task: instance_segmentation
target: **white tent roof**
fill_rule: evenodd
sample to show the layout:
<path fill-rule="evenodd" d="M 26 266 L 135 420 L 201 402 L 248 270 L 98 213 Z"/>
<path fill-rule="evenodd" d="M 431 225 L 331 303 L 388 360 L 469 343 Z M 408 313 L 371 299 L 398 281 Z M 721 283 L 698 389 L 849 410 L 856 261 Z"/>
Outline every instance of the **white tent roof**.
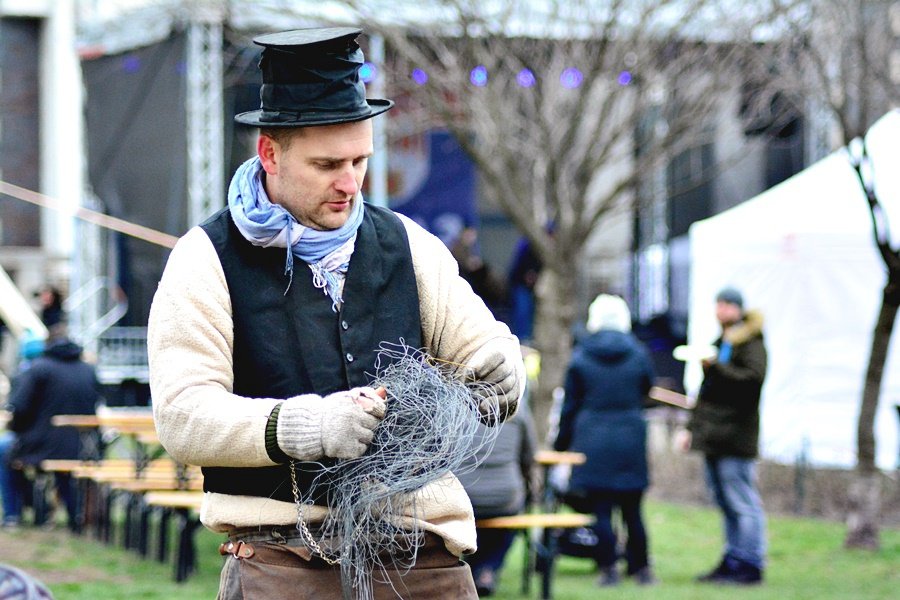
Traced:
<path fill-rule="evenodd" d="M 744 292 L 746 308 L 760 308 L 766 320 L 765 333 L 770 366 L 762 397 L 761 453 L 767 458 L 791 464 L 804 453 L 813 464 L 850 467 L 856 463 L 856 422 L 873 331 L 885 281 L 885 268 L 874 243 L 871 218 L 865 196 L 844 148 L 775 187 L 733 209 L 694 224 L 689 232 L 692 258 L 689 343 L 707 344 L 719 335 L 713 307 L 716 292 L 726 285 L 735 285 Z M 900 111 L 893 111 L 874 124 L 866 138 L 878 197 L 896 229 L 900 226 Z M 884 374 L 882 393 L 876 422 L 877 464 L 887 470 L 898 465 L 898 418 L 895 406 L 900 402 L 900 333 L 895 330 Z M 697 364 L 688 364 L 685 383 L 689 393 L 696 393 L 702 376 Z"/>

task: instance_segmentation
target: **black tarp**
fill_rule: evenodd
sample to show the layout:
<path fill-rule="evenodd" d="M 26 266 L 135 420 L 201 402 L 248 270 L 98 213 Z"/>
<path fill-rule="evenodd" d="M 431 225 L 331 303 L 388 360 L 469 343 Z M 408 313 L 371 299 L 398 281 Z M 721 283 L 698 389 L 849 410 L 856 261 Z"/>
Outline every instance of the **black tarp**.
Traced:
<path fill-rule="evenodd" d="M 0 89 L 0 116 L 2 123 L 0 130 L 0 176 L 7 182 L 33 190 L 40 189 L 39 75 L 38 71 L 40 24 L 37 19 L 3 18 L 0 22 L 0 71 L 2 78 Z M 36 247 L 41 245 L 40 212 L 36 206 L 0 194 L 0 245 Z"/>
<path fill-rule="evenodd" d="M 175 33 L 167 39 L 153 45 L 117 54 L 82 60 L 82 68 L 86 94 L 85 111 L 89 182 L 107 214 L 174 235 L 181 235 L 187 230 L 187 147 L 185 34 Z M 169 253 L 168 249 L 128 236 L 113 234 L 116 239 L 108 246 L 116 252 L 111 262 L 116 266 L 118 282 L 129 301 L 129 310 L 121 325 L 146 325 L 150 304 Z"/>

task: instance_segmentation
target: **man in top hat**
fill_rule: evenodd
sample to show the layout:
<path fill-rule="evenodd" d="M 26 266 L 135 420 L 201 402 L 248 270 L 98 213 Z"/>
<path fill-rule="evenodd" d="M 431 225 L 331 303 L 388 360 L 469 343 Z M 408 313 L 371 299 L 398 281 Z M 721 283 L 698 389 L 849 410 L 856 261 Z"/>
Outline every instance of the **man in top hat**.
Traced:
<path fill-rule="evenodd" d="M 765 514 L 756 483 L 755 460 L 758 454 L 759 416 L 759 403 L 767 366 L 767 355 L 763 339 L 763 318 L 758 311 L 745 311 L 743 296 L 735 287 L 725 287 L 716 296 L 716 316 L 722 328 L 722 334 L 715 344 L 718 349 L 717 357 L 703 360 L 704 379 L 688 427 L 690 431 L 684 445 L 705 454 L 706 478 L 710 491 L 723 514 L 726 544 L 720 564 L 710 572 L 699 577 L 700 582 L 751 585 L 762 582 L 766 548 Z"/>
<path fill-rule="evenodd" d="M 365 204 L 360 192 L 373 146 L 371 118 L 392 108 L 391 100 L 367 100 L 358 73 L 364 58 L 356 40 L 361 31 L 350 27 L 291 31 L 260 36 L 262 81 L 260 109 L 237 115 L 237 122 L 258 127 L 257 155 L 238 168 L 229 187 L 228 206 L 185 234 L 171 253 L 151 308 L 148 343 L 154 413 L 161 443 L 176 459 L 203 467 L 205 496 L 200 518 L 206 527 L 230 536 L 220 550 L 226 557 L 219 598 L 342 598 L 339 567 L 327 565 L 298 529 L 297 497 L 308 498 L 317 463 L 363 455 L 386 409 L 383 399 L 370 385 L 378 344 L 403 342 L 443 360 L 463 365 L 497 391 L 478 406 L 483 415 L 512 415 L 523 391 L 524 369 L 517 340 L 458 276 L 457 265 L 444 245 L 410 220 L 387 209 Z M 475 550 L 475 530 L 470 501 L 455 476 L 449 475 L 418 493 L 415 514 L 406 515 L 427 533 L 412 571 L 388 572 L 390 582 L 375 581 L 374 598 L 474 598 L 476 594 L 470 571 L 458 558 Z M 314 530 L 328 508 L 318 505 L 303 507 L 305 524 Z M 292 487 L 291 465 L 296 464 L 297 485 Z"/>

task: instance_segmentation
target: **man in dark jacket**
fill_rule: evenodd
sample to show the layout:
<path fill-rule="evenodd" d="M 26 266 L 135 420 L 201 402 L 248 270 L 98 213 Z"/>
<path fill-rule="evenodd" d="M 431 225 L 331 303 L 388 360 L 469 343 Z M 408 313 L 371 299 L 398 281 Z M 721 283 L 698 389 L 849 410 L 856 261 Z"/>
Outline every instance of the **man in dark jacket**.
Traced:
<path fill-rule="evenodd" d="M 731 287 L 722 290 L 716 297 L 716 316 L 722 327 L 722 334 L 715 344 L 718 349 L 717 357 L 703 360 L 704 380 L 688 427 L 691 434 L 686 446 L 705 454 L 707 483 L 724 517 L 726 544 L 724 555 L 720 563 L 713 571 L 699 577 L 698 581 L 720 583 L 755 584 L 762 582 L 766 548 L 765 517 L 761 500 L 756 487 L 755 460 L 758 454 L 759 416 L 759 402 L 767 365 L 767 355 L 763 340 L 761 315 L 755 311 L 744 312 L 742 294 Z"/>
<path fill-rule="evenodd" d="M 56 427 L 51 424 L 51 417 L 61 414 L 94 414 L 100 397 L 99 385 L 94 368 L 82 360 L 82 348 L 63 336 L 48 343 L 44 354 L 34 359 L 29 368 L 13 381 L 8 408 L 13 415 L 7 427 L 18 435 L 10 456 L 10 463 L 17 468 L 40 465 L 41 461 L 48 459 L 79 459 L 81 447 L 79 433 L 75 428 Z M 65 503 L 71 528 L 77 527 L 75 498 L 68 473 L 56 473 L 57 492 Z"/>
<path fill-rule="evenodd" d="M 647 537 L 641 514 L 642 497 L 649 483 L 646 453 L 646 424 L 642 411 L 645 398 L 652 384 L 653 376 L 652 363 L 645 349 L 632 333 L 630 312 L 624 300 L 617 296 L 603 294 L 597 297 L 591 305 L 586 329 L 592 334 L 584 339 L 575 350 L 566 378 L 564 402 L 559 421 L 559 432 L 553 448 L 562 451 L 570 450 L 585 453 L 587 462 L 572 469 L 566 501 L 579 511 L 593 513 L 596 518 L 593 529 L 598 539 L 595 559 L 601 571 L 600 586 L 616 585 L 620 579 L 616 566 L 618 545 L 611 518 L 613 509 L 619 509 L 628 531 L 626 547 L 627 571 L 641 585 L 656 583 L 649 565 Z"/>

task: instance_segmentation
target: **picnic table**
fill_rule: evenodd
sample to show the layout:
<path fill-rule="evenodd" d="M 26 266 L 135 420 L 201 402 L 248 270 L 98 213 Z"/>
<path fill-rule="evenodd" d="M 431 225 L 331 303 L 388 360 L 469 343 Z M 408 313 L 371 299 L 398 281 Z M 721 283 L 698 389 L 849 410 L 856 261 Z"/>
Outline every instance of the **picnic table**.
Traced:
<path fill-rule="evenodd" d="M 131 440 L 126 458 L 100 459 L 99 451 L 89 448 L 80 459 L 45 461 L 41 466 L 48 471 L 68 471 L 81 483 L 79 487 L 83 519 L 94 526 L 98 539 L 111 542 L 111 515 L 113 500 L 118 497 L 125 499 L 123 533 L 123 545 L 145 557 L 148 552 L 150 510 L 163 508 L 158 525 L 157 556 L 163 561 L 167 551 L 167 538 L 169 515 L 174 513 L 180 516 L 178 531 L 179 541 L 176 559 L 176 579 L 181 582 L 194 568 L 193 552 L 188 546 L 197 523 L 190 516 L 190 507 L 165 505 L 166 500 L 152 494 L 185 494 L 195 499 L 202 498 L 202 479 L 199 468 L 178 463 L 168 455 L 159 443 L 151 410 L 102 408 L 94 415 L 57 415 L 50 420 L 53 425 L 74 428 L 95 438 L 97 432 L 112 433 L 119 439 Z"/>
<path fill-rule="evenodd" d="M 78 428 L 82 436 L 82 456 L 87 460 L 100 458 L 100 451 L 96 446 L 97 442 L 96 431 L 113 431 L 116 435 L 125 437 L 133 442 L 132 456 L 138 477 L 147 463 L 163 453 L 158 441 L 151 409 L 113 409 L 105 408 L 92 415 L 57 415 L 51 418 L 51 423 L 56 426 Z"/>

